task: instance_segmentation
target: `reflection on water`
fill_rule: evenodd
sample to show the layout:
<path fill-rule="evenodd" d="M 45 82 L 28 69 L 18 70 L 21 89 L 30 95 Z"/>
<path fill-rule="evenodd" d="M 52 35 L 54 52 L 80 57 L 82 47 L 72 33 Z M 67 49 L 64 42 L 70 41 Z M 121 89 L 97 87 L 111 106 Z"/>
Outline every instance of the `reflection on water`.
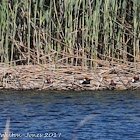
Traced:
<path fill-rule="evenodd" d="M 101 91 L 89 91 L 75 92 L 71 91 L 67 92 L 51 92 L 25 91 L 0 91 L 0 139 L 2 139 L 2 134 L 4 133 L 5 125 L 7 118 L 10 118 L 10 140 L 30 140 L 34 139 L 41 140 L 51 139 L 64 140 L 113 140 L 136 140 L 140 139 L 140 91 Z"/>

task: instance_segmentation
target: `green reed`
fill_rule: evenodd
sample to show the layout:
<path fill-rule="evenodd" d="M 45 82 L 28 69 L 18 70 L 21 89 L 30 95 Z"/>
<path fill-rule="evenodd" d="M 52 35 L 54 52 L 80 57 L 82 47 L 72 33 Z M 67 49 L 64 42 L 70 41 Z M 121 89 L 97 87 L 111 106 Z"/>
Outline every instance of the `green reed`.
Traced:
<path fill-rule="evenodd" d="M 139 0 L 96 0 L 76 0 L 54 0 L 50 1 L 40 0 L 28 0 L 16 1 L 18 0 L 8 1 L 2 0 L 0 6 L 0 55 L 0 61 L 6 63 L 12 62 L 16 60 L 24 60 L 24 64 L 34 64 L 57 63 L 61 63 L 74 65 L 91 66 L 96 67 L 96 60 L 99 59 L 110 60 L 107 58 L 116 58 L 119 60 L 136 62 L 139 58 L 140 32 L 140 4 Z"/>

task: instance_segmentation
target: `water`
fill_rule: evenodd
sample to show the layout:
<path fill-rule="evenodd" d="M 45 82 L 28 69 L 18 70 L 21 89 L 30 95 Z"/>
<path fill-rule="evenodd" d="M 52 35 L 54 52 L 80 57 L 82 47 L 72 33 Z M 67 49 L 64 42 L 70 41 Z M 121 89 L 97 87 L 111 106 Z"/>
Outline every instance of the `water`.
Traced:
<path fill-rule="evenodd" d="M 78 140 L 140 140 L 140 91 L 97 91 L 91 91 L 75 92 L 71 91 L 67 92 L 54 92 L 23 91 L 0 91 L 0 139 L 2 139 L 2 135 L 4 131 L 7 118 L 10 118 L 10 140 L 33 140 L 31 139 L 42 140 Z"/>

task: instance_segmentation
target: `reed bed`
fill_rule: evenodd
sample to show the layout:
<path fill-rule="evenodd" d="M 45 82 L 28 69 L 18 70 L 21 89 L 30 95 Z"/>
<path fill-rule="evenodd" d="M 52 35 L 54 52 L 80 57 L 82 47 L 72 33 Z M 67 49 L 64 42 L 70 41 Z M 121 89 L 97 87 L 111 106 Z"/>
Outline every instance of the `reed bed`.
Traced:
<path fill-rule="evenodd" d="M 54 0 L 50 1 L 40 0 L 1 0 L 0 4 L 0 62 L 2 63 L 14 65 L 23 64 L 44 64 L 48 63 L 63 64 L 69 64 L 75 66 L 83 66 L 96 67 L 98 59 L 109 61 L 119 60 L 116 62 L 123 63 L 128 61 L 135 62 L 139 61 L 140 29 L 140 4 L 139 0 L 114 0 L 116 1 L 110 0 L 75 0 Z"/>
<path fill-rule="evenodd" d="M 110 89 L 108 82 L 112 79 L 117 79 L 122 84 L 116 89 L 135 89 L 140 87 L 136 84 L 132 84 L 131 80 L 133 76 L 140 73 L 139 69 L 140 65 L 140 52 L 139 48 L 140 44 L 140 4 L 139 0 L 75 0 L 54 0 L 50 1 L 40 0 L 0 0 L 0 63 L 1 67 L 0 74 L 0 84 L 1 88 L 16 89 L 64 89 L 62 90 L 71 89 L 86 89 L 90 90 L 103 89 Z M 85 87 L 75 82 L 80 77 L 84 78 L 86 76 L 90 77 L 93 82 L 89 87 Z M 44 82 L 47 77 L 51 78 L 53 84 L 45 85 Z M 10 76 L 6 77 L 7 73 L 11 73 Z"/>
<path fill-rule="evenodd" d="M 97 63 L 103 63 L 106 65 L 103 67 L 98 67 L 95 69 L 89 69 L 88 67 L 84 67 L 78 66 L 62 65 L 62 64 L 58 66 L 57 64 L 44 64 L 43 67 L 42 67 L 38 65 L 26 65 L 18 66 L 14 67 L 12 66 L 5 68 L 5 67 L 1 65 L 0 74 L 0 89 L 5 89 L 24 90 L 77 90 L 102 90 L 107 89 L 112 90 L 121 90 L 140 89 L 140 80 L 134 83 L 132 81 L 133 76 L 135 76 L 135 73 L 140 73 L 140 63 L 136 64 L 137 69 L 135 68 L 135 64 L 132 63 L 128 65 L 129 64 L 120 64 L 120 65 L 116 62 L 112 62 L 108 63 L 108 61 L 104 60 L 99 60 L 101 61 Z M 90 84 L 85 85 L 79 83 L 80 78 L 81 79 L 85 79 L 83 78 L 88 77 L 90 78 Z M 115 81 L 117 85 L 113 87 L 109 84 L 112 79 L 115 79 Z M 51 82 L 47 84 L 45 81 L 49 78 Z"/>

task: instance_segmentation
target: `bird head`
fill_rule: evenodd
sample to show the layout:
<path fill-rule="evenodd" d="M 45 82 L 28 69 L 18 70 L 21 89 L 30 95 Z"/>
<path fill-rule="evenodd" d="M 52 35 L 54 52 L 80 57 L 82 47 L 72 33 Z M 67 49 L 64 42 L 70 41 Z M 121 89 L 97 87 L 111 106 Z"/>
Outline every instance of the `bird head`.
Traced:
<path fill-rule="evenodd" d="M 87 81 L 91 80 L 87 77 L 85 77 L 85 80 Z"/>

